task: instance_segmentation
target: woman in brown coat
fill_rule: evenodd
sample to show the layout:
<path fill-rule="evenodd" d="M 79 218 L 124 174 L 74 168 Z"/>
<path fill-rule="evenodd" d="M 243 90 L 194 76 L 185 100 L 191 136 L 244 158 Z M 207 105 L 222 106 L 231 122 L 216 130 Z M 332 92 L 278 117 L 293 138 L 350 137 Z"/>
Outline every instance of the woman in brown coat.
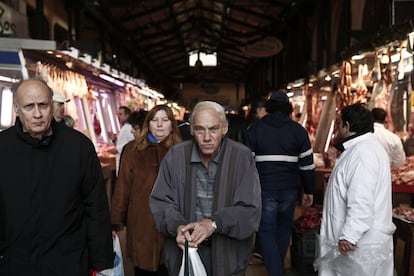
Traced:
<path fill-rule="evenodd" d="M 162 252 L 162 236 L 156 229 L 149 206 L 149 197 L 159 170 L 160 164 L 162 159 L 168 150 L 175 144 L 181 141 L 181 139 L 176 121 L 170 108 L 164 105 L 158 105 L 147 113 L 140 136 L 135 140 L 128 143 L 124 148 L 121 159 L 119 174 L 112 199 L 111 212 L 111 218 L 113 227 L 113 231 L 118 232 L 122 230 L 125 225 L 127 228 L 127 239 L 126 237 L 127 254 L 135 268 L 135 275 L 168 275 L 163 263 Z"/>

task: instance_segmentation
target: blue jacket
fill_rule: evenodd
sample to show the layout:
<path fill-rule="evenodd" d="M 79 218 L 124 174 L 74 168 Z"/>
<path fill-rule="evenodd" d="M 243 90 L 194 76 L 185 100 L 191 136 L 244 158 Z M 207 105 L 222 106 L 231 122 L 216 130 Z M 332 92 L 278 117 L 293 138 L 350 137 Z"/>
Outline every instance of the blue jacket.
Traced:
<path fill-rule="evenodd" d="M 279 112 L 275 112 L 266 116 L 249 127 L 246 136 L 246 145 L 249 146 L 255 155 L 256 165 L 259 173 L 262 191 L 272 191 L 298 189 L 302 183 L 303 185 L 305 194 L 312 194 L 314 190 L 314 169 L 313 154 L 307 131 L 299 124 L 294 121 L 287 115 Z"/>

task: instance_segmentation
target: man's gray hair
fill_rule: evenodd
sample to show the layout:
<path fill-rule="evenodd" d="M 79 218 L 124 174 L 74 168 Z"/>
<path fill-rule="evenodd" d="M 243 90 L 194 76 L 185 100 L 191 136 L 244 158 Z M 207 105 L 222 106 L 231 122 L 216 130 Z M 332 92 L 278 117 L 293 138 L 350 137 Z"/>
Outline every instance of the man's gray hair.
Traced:
<path fill-rule="evenodd" d="M 214 110 L 218 114 L 223 127 L 223 128 L 227 128 L 228 127 L 228 123 L 225 112 L 223 106 L 213 101 L 202 101 L 197 104 L 196 105 L 192 111 L 189 119 L 190 125 L 190 132 L 192 136 L 194 133 L 194 123 L 193 125 L 195 114 L 202 110 L 206 110 L 206 109 L 210 110 Z"/>

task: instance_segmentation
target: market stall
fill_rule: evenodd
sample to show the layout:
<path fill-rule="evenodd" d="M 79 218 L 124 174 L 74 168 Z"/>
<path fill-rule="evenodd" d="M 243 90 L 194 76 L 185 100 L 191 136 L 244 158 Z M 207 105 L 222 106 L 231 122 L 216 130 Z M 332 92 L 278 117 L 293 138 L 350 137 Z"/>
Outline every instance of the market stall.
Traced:
<path fill-rule="evenodd" d="M 394 234 L 394 239 L 395 265 L 396 271 L 398 275 L 407 276 L 414 275 L 414 251 L 413 253 L 414 245 L 414 209 L 410 207 L 397 207 L 393 209 L 393 221 L 396 226 L 396 230 Z"/>
<path fill-rule="evenodd" d="M 414 157 L 409 155 L 414 154 L 414 113 L 411 109 L 414 105 L 414 99 L 412 91 L 413 51 L 414 33 L 409 33 L 404 40 L 390 41 L 380 47 L 366 51 L 360 52 L 339 63 L 319 72 L 314 76 L 309 76 L 309 80 L 300 86 L 295 86 L 296 82 L 289 84 L 288 88 L 289 92 L 293 92 L 292 102 L 301 101 L 301 123 L 308 131 L 313 147 L 316 170 L 316 197 L 317 203 L 322 204 L 320 200 L 323 196 L 330 172 L 335 163 L 339 152 L 332 146 L 338 137 L 336 126 L 338 115 L 343 107 L 356 103 L 364 103 L 370 110 L 376 106 L 387 110 L 386 127 L 399 136 L 404 143 L 408 158 L 402 167 L 392 169 L 392 186 L 393 208 L 414 208 Z M 414 215 L 409 219 L 403 219 L 397 216 L 393 219 L 398 229 L 395 233 L 395 259 L 398 275 L 414 275 L 413 232 Z M 314 238 L 314 234 L 308 235 L 315 229 L 309 229 L 296 236 L 295 246 L 301 245 Z"/>

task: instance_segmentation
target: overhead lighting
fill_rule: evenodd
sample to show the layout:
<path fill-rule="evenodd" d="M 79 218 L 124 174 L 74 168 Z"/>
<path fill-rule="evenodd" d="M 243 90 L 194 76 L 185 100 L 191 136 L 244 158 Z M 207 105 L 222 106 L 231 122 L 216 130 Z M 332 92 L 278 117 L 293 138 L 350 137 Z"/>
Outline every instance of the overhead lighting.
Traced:
<path fill-rule="evenodd" d="M 304 79 L 300 79 L 298 80 L 293 83 L 293 87 L 296 88 L 300 87 L 304 85 Z"/>
<path fill-rule="evenodd" d="M 0 74 L 0 81 L 7 82 L 15 83 L 19 81 L 18 79 L 8 77 L 2 76 Z"/>
<path fill-rule="evenodd" d="M 357 54 L 355 55 L 354 55 L 350 58 L 355 61 L 357 60 L 361 60 L 366 57 L 365 56 L 364 54 Z"/>
<path fill-rule="evenodd" d="M 1 113 L 0 121 L 0 125 L 4 126 L 8 126 L 12 124 L 12 119 L 13 109 L 12 111 L 13 105 L 13 95 L 12 91 L 8 88 L 4 88 L 6 89 L 3 89 L 1 107 L 0 109 Z"/>
<path fill-rule="evenodd" d="M 105 74 L 100 74 L 99 77 L 118 86 L 123 87 L 125 86 L 125 83 L 112 77 Z"/>
<path fill-rule="evenodd" d="M 211 54 L 207 54 L 202 52 L 194 51 L 190 53 L 189 54 L 189 66 L 194 67 L 201 64 L 203 66 L 213 66 L 213 67 L 217 66 L 217 53 L 215 52 Z"/>
<path fill-rule="evenodd" d="M 65 64 L 66 67 L 70 69 L 74 68 L 73 67 L 73 61 L 67 61 Z"/>

